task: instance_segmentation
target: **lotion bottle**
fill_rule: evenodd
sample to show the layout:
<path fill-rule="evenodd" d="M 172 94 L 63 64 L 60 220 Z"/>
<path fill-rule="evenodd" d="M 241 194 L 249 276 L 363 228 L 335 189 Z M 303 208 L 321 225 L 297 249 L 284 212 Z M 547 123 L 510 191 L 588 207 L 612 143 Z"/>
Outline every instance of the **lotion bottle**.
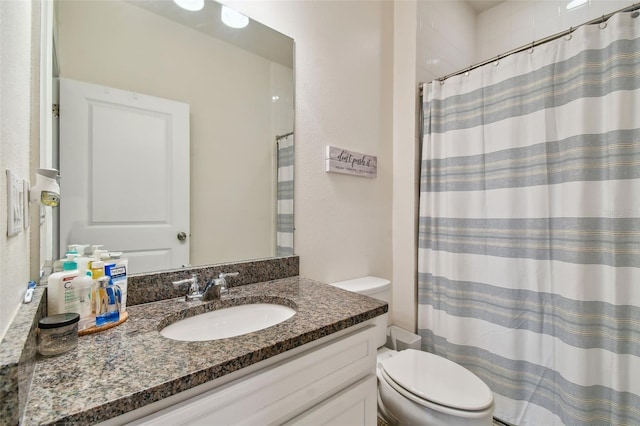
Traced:
<path fill-rule="evenodd" d="M 47 286 L 47 296 L 48 316 L 65 313 L 66 304 L 65 301 L 65 289 L 70 286 L 71 281 L 78 276 L 77 264 L 74 259 L 78 255 L 72 254 L 67 254 L 67 259 L 63 264 L 63 270 L 59 272 L 54 272 L 48 277 Z"/>

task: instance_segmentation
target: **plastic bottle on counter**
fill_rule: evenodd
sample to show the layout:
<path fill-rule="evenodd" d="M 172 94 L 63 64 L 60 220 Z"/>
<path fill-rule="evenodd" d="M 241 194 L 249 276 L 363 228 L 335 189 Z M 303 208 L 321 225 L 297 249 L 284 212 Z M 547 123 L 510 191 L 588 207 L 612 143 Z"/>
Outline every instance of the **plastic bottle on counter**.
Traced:
<path fill-rule="evenodd" d="M 93 280 L 91 276 L 91 272 L 87 270 L 89 259 L 85 257 L 81 257 L 76 260 L 78 267 L 78 274 L 70 283 L 70 287 L 69 291 L 74 291 L 77 305 L 77 310 L 72 311 L 78 313 L 80 317 L 78 328 L 82 330 L 95 326 L 95 315 L 92 303 L 91 297 L 93 285 Z"/>
<path fill-rule="evenodd" d="M 54 261 L 52 269 L 53 273 L 58 272 L 60 272 L 64 270 L 63 268 L 64 264 L 68 259 L 69 254 L 70 255 L 78 255 L 77 246 L 76 244 L 71 244 L 67 245 L 67 250 L 64 257 L 60 259 Z"/>
<path fill-rule="evenodd" d="M 73 304 L 73 300 L 67 299 L 67 293 L 65 290 L 69 287 L 72 280 L 78 276 L 77 264 L 75 260 L 77 254 L 67 254 L 67 258 L 63 264 L 63 270 L 59 272 L 54 272 L 48 277 L 47 286 L 47 296 L 48 314 L 49 316 L 67 312 L 68 306 Z"/>
<path fill-rule="evenodd" d="M 92 275 L 93 280 L 97 280 L 97 279 L 102 277 L 105 275 L 104 266 L 104 262 L 100 260 L 92 260 L 90 263 L 91 277 Z"/>

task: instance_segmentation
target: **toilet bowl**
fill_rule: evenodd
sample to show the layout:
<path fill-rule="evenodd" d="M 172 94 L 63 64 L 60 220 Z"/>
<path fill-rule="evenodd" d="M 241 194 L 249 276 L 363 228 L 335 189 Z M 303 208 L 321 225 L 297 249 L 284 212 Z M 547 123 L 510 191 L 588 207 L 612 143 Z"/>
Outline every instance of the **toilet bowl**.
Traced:
<path fill-rule="evenodd" d="M 383 332 L 378 332 L 377 338 L 378 348 L 377 364 L 378 390 L 378 415 L 390 424 L 414 424 L 444 426 L 492 426 L 492 416 L 494 405 L 492 392 L 480 378 L 467 369 L 445 358 L 423 351 L 412 349 L 397 351 L 386 348 L 387 319 L 386 314 L 374 325 Z M 355 279 L 333 283 L 336 287 L 377 298 L 389 302 L 390 296 L 390 281 L 375 277 L 364 277 Z"/>
<path fill-rule="evenodd" d="M 492 425 L 493 396 L 488 386 L 469 370 L 440 356 L 412 349 L 406 349 L 378 362 L 377 370 L 380 411 L 390 424 L 417 424 L 459 426 Z"/>

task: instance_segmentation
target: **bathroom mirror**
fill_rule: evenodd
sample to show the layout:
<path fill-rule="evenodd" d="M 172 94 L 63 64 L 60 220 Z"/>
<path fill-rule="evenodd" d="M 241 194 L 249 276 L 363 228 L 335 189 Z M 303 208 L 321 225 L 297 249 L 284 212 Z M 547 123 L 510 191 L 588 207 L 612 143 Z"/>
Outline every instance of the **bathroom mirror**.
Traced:
<path fill-rule="evenodd" d="M 132 273 L 270 257 L 293 254 L 293 208 L 294 40 L 251 19 L 245 28 L 231 28 L 221 23 L 221 4 L 206 0 L 201 11 L 186 11 L 170 0 L 54 0 L 54 84 L 60 77 L 60 128 L 58 142 L 54 124 L 54 146 L 60 146 L 61 196 L 58 239 L 53 238 L 52 258 L 63 255 L 67 244 L 104 244 L 106 249 L 126 252 Z M 155 149 L 152 142 L 138 146 L 138 142 L 155 133 L 140 126 L 137 137 L 121 133 L 125 121 L 134 127 L 146 119 L 129 118 L 116 122 L 111 120 L 124 109 L 120 104 L 106 112 L 103 107 L 112 101 L 89 92 L 79 103 L 87 109 L 78 116 L 65 81 L 109 95 L 121 94 L 135 102 L 148 97 L 186 105 L 186 168 L 175 168 L 170 161 L 183 155 L 175 152 L 175 134 L 160 136 L 163 148 Z M 178 216 L 172 203 L 186 208 L 187 223 L 174 229 L 166 225 Z M 188 251 L 186 262 L 166 247 L 173 244 Z M 151 237 L 137 230 L 156 226 L 163 237 Z M 169 119 L 159 126 L 173 131 L 179 126 Z M 130 108 L 136 117 L 145 108 L 136 104 Z M 77 129 L 79 118 L 104 121 L 92 121 Z M 80 135 L 80 141 L 71 142 L 74 132 Z M 187 194 L 186 201 L 176 202 L 178 196 Z M 153 111 L 153 120 L 166 113 Z"/>

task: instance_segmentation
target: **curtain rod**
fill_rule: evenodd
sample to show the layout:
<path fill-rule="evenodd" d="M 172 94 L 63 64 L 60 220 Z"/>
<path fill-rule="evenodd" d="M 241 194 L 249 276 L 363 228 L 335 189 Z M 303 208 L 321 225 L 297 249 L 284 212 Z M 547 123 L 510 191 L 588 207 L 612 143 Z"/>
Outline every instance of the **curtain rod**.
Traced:
<path fill-rule="evenodd" d="M 290 132 L 282 135 L 278 135 L 275 137 L 276 141 L 276 142 L 280 141 L 280 140 L 285 138 L 294 134 L 294 132 Z"/>
<path fill-rule="evenodd" d="M 540 45 L 570 34 L 578 28 L 586 25 L 590 25 L 604 22 L 617 13 L 634 11 L 640 8 L 640 3 L 634 3 L 634 4 L 602 16 L 574 27 L 570 27 L 569 29 L 522 46 L 518 48 L 511 50 L 492 58 L 444 76 L 436 79 L 438 81 L 443 82 L 449 78 L 458 75 L 470 72 L 470 71 L 490 63 L 497 61 L 514 54 L 522 52 Z M 422 84 L 419 89 L 422 90 Z"/>

